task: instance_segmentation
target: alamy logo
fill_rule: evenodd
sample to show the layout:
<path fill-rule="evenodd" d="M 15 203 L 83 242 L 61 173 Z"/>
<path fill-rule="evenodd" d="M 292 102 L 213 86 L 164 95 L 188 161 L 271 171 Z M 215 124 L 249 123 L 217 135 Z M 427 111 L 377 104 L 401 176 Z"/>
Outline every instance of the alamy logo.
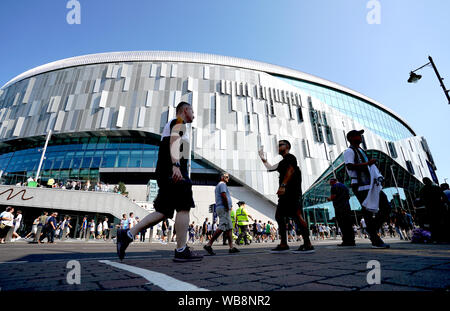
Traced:
<path fill-rule="evenodd" d="M 381 24 L 381 4 L 379 0 L 369 0 L 366 7 L 370 10 L 367 15 L 366 19 L 368 24 Z"/>
<path fill-rule="evenodd" d="M 371 269 L 367 275 L 367 282 L 369 285 L 380 284 L 381 284 L 381 266 L 379 261 L 375 260 L 372 260 L 367 263 L 367 269 Z"/>
<path fill-rule="evenodd" d="M 77 285 L 81 284 L 81 266 L 79 261 L 75 260 L 72 260 L 67 263 L 66 267 L 67 269 L 71 269 L 67 274 L 66 280 L 69 285 Z"/>
<path fill-rule="evenodd" d="M 71 25 L 74 24 L 81 24 L 81 5 L 79 1 L 75 0 L 71 0 L 67 2 L 66 8 L 71 10 L 67 13 L 66 19 L 67 23 Z"/>

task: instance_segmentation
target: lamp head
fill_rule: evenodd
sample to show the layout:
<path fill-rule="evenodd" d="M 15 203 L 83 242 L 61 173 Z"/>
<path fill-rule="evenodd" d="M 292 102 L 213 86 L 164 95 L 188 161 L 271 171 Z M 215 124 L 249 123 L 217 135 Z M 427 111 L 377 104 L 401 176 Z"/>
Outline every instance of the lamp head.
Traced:
<path fill-rule="evenodd" d="M 416 83 L 423 77 L 420 75 L 418 75 L 413 72 L 410 72 L 410 76 L 408 80 L 408 83 Z"/>

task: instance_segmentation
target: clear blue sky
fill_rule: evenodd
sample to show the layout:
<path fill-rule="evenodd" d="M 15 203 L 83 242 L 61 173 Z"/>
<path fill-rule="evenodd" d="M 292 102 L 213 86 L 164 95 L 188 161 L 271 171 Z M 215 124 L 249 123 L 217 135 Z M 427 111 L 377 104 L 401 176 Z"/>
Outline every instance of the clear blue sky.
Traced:
<path fill-rule="evenodd" d="M 21 73 L 36 66 L 64 58 L 86 54 L 113 51 L 140 50 L 164 50 L 204 52 L 252 59 L 289 67 L 339 83 L 375 99 L 399 114 L 420 134 L 427 138 L 437 166 L 439 179 L 450 178 L 449 144 L 450 136 L 450 107 L 431 68 L 425 68 L 419 73 L 424 76 L 418 84 L 406 84 L 410 71 L 428 62 L 427 56 L 431 54 L 450 89 L 450 44 L 448 38 L 450 27 L 450 0 L 381 0 L 381 25 L 369 25 L 366 20 L 368 0 L 317 0 L 313 1 L 235 0 L 220 1 L 206 0 L 165 0 L 81 0 L 81 25 L 69 25 L 66 21 L 68 0 L 1 0 L 0 5 L 0 28 L 2 32 L 0 39 L 0 86 Z"/>

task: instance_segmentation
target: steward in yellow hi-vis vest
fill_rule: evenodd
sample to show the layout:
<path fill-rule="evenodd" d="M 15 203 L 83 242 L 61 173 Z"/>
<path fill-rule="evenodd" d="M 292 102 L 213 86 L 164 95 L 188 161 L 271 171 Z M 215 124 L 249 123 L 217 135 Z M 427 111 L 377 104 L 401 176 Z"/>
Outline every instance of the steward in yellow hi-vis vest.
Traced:
<path fill-rule="evenodd" d="M 241 239 L 243 238 L 244 240 L 245 245 L 249 245 L 247 238 L 247 233 L 249 221 L 249 218 L 253 220 L 251 216 L 247 214 L 247 212 L 245 208 L 245 202 L 241 201 L 237 203 L 239 207 L 236 211 L 236 221 L 239 227 L 240 231 L 240 233 L 238 238 L 235 243 L 239 245 Z"/>
<path fill-rule="evenodd" d="M 233 230 L 233 232 L 236 225 L 236 220 L 235 211 L 233 210 L 231 210 L 230 214 L 232 222 Z"/>

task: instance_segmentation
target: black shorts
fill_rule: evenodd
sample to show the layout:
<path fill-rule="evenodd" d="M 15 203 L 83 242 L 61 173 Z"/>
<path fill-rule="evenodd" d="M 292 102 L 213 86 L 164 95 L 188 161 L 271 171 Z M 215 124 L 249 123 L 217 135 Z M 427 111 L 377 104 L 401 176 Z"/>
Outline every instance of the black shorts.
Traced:
<path fill-rule="evenodd" d="M 156 211 L 162 213 L 167 218 L 173 218 L 174 211 L 188 211 L 195 206 L 193 199 L 192 187 L 192 183 L 190 179 L 186 178 L 181 181 L 176 183 L 172 182 L 168 182 L 160 183 L 160 187 L 158 191 L 157 197 L 155 199 L 153 204 Z"/>
<path fill-rule="evenodd" d="M 295 217 L 298 213 L 302 214 L 303 206 L 302 202 L 301 197 L 297 196 L 292 196 L 282 195 L 284 196 L 279 196 L 279 198 L 277 208 L 277 212 L 280 215 L 284 217 Z"/>

